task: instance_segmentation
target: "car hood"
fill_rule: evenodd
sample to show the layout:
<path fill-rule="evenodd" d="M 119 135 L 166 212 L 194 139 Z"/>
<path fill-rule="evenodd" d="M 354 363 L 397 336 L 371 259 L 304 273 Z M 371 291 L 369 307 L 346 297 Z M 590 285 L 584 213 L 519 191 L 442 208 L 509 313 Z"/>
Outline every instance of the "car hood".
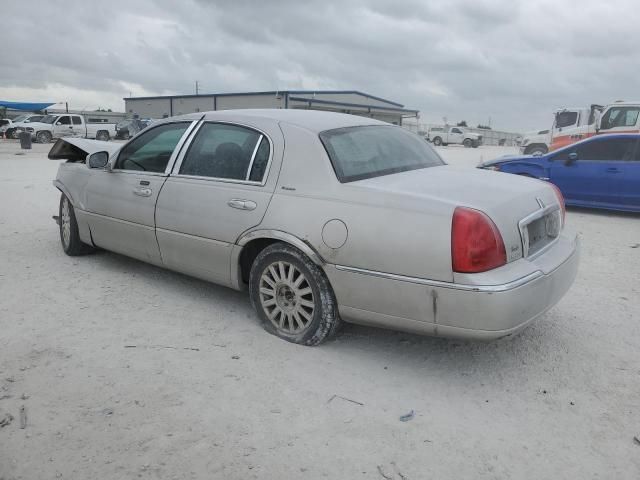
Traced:
<path fill-rule="evenodd" d="M 534 158 L 539 159 L 541 156 L 526 155 L 508 154 L 497 158 L 490 160 L 485 161 L 479 164 L 477 168 L 481 168 L 502 163 L 515 160 L 526 160 Z"/>
<path fill-rule="evenodd" d="M 121 148 L 122 144 L 118 144 L 109 142 L 71 137 L 65 137 L 57 140 L 51 149 L 48 155 L 48 159 L 56 160 L 65 159 L 71 161 L 84 161 L 87 156 L 97 152 L 106 151 L 110 156 Z"/>
<path fill-rule="evenodd" d="M 388 206 L 403 210 L 419 210 L 451 215 L 458 205 L 483 211 L 492 219 L 501 232 L 507 245 L 520 245 L 519 221 L 540 209 L 542 205 L 560 205 L 553 189 L 547 182 L 540 180 L 497 172 L 472 168 L 456 167 L 445 165 L 378 177 L 355 182 L 352 185 L 368 197 Z"/>

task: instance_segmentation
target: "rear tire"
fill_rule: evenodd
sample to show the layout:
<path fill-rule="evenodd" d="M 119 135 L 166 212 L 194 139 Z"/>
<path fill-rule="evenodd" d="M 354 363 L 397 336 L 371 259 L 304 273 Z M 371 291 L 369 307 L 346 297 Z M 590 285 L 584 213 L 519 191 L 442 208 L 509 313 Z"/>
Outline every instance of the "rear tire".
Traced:
<path fill-rule="evenodd" d="M 42 144 L 50 143 L 52 139 L 52 135 L 50 132 L 46 131 L 41 131 L 36 134 L 36 142 L 39 143 L 44 143 Z"/>
<path fill-rule="evenodd" d="M 95 250 L 93 247 L 84 243 L 80 240 L 77 222 L 74 209 L 66 195 L 62 194 L 59 206 L 59 227 L 61 243 L 65 253 L 70 256 L 75 256 L 84 255 Z"/>
<path fill-rule="evenodd" d="M 528 155 L 544 155 L 548 152 L 548 148 L 544 145 L 531 145 L 526 148 L 524 153 Z"/>
<path fill-rule="evenodd" d="M 110 137 L 109 132 L 105 131 L 98 131 L 96 135 L 96 140 L 103 141 L 109 141 L 110 139 Z"/>
<path fill-rule="evenodd" d="M 437 146 L 441 146 L 442 144 L 442 139 L 439 137 L 435 137 L 432 143 Z"/>
<path fill-rule="evenodd" d="M 259 316 L 265 329 L 270 333 L 290 342 L 314 347 L 334 336 L 340 327 L 341 322 L 334 293 L 328 280 L 322 269 L 299 250 L 290 245 L 279 242 L 268 246 L 258 254 L 251 268 L 249 283 L 251 301 Z"/>

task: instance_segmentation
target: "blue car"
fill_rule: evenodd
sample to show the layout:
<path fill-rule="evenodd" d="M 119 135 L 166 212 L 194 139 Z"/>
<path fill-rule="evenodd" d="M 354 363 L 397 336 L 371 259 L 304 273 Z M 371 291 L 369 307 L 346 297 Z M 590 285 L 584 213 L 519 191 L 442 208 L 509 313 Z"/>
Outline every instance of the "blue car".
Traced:
<path fill-rule="evenodd" d="M 555 151 L 539 156 L 505 156 L 480 164 L 479 168 L 532 177 L 552 182 L 561 190 L 567 205 L 625 211 L 640 212 L 640 134 L 607 134 L 597 135 Z"/>

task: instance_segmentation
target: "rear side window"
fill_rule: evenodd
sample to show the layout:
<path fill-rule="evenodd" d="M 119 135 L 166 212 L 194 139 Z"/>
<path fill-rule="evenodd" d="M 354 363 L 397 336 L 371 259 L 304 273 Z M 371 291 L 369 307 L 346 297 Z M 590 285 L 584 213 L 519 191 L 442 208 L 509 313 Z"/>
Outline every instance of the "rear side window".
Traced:
<path fill-rule="evenodd" d="M 189 126 L 191 122 L 180 122 L 165 124 L 154 128 L 138 136 L 124 147 L 119 155 L 115 168 L 119 169 L 161 173 L 164 172 L 170 158 L 176 146 Z"/>
<path fill-rule="evenodd" d="M 266 171 L 270 155 L 270 145 L 268 139 L 259 132 L 248 128 L 229 124 L 205 123 L 198 132 L 183 160 L 179 173 L 183 175 L 187 175 L 244 181 L 262 182 Z"/>
<path fill-rule="evenodd" d="M 577 152 L 578 156 L 578 161 L 633 161 L 637 143 L 636 138 L 612 138 L 588 142 L 571 149 L 569 149 L 558 156 L 558 160 L 567 160 L 570 152 Z"/>
<path fill-rule="evenodd" d="M 76 116 L 75 115 L 72 119 L 74 125 L 81 125 L 82 123 L 81 118 Z"/>
<path fill-rule="evenodd" d="M 444 165 L 442 160 L 431 146 L 416 135 L 399 127 L 389 126 L 357 126 L 325 131 L 320 134 L 320 138 L 329 156 L 336 174 L 340 182 L 345 183 L 385 175 L 435 166 Z"/>

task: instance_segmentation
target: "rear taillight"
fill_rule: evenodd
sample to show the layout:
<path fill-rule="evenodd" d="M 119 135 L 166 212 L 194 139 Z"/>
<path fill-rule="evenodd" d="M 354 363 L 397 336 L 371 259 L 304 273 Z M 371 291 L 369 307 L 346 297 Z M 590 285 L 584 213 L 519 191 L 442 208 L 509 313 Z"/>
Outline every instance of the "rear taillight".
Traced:
<path fill-rule="evenodd" d="M 506 253 L 504 243 L 500 233 L 491 219 L 481 211 L 463 207 L 457 207 L 453 214 L 451 238 L 452 262 L 453 271 L 461 273 L 478 273 L 493 269 L 506 264 Z"/>
<path fill-rule="evenodd" d="M 562 193 L 558 187 L 554 184 L 550 183 L 550 184 L 553 188 L 556 195 L 561 208 L 562 216 L 562 224 L 564 225 L 565 221 L 565 217 L 566 209 L 564 198 Z"/>

